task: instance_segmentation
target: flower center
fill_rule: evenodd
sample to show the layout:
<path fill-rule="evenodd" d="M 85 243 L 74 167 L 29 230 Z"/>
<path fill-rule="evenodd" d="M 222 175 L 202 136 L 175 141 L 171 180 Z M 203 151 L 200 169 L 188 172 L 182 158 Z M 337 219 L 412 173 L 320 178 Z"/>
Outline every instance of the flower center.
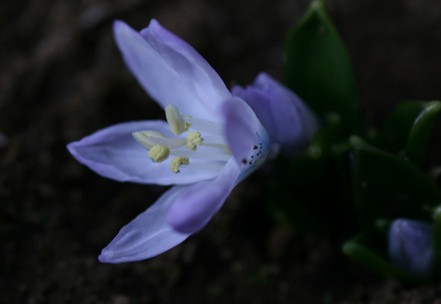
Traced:
<path fill-rule="evenodd" d="M 172 157 L 170 168 L 172 172 L 179 173 L 182 165 L 186 166 L 190 165 L 194 166 L 202 161 L 204 166 L 211 165 L 219 168 L 224 165 L 231 155 L 230 149 L 224 137 L 222 126 L 218 123 L 206 120 L 183 115 L 175 105 L 168 105 L 165 110 L 166 118 L 171 131 L 176 137 L 166 137 L 162 133 L 151 130 L 139 131 L 132 134 L 136 140 L 149 150 L 148 155 L 153 162 L 162 162 Z"/>

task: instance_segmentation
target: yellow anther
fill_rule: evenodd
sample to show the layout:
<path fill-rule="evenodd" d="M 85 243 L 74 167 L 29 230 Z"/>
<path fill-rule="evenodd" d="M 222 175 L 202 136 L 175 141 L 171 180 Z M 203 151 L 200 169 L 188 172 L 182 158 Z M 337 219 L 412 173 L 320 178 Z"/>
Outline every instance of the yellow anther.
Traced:
<path fill-rule="evenodd" d="M 157 162 L 161 162 L 168 158 L 168 157 L 170 153 L 170 148 L 162 145 L 157 144 L 150 148 L 150 149 L 148 154 L 152 161 Z"/>
<path fill-rule="evenodd" d="M 165 109 L 166 117 L 170 130 L 175 136 L 170 136 L 168 131 L 164 132 L 167 136 L 157 131 L 149 130 L 136 131 L 132 133 L 134 139 L 148 149 L 148 155 L 153 162 L 159 163 L 169 159 L 170 154 L 173 156 L 170 162 L 170 168 L 172 172 L 179 173 L 182 165 L 190 165 L 190 158 L 207 160 L 209 164 L 209 169 L 213 168 L 215 169 L 230 157 L 231 153 L 227 144 L 222 136 L 222 128 L 218 123 L 183 115 L 176 106 L 170 104 Z M 201 135 L 201 132 L 214 135 L 208 137 L 204 140 Z M 200 167 L 202 164 L 195 163 L 192 168 Z M 197 148 L 201 145 L 210 149 Z M 213 167 L 210 161 L 213 161 Z M 192 127 L 191 131 L 188 130 Z"/>
<path fill-rule="evenodd" d="M 183 133 L 188 130 L 189 126 L 189 124 L 185 122 L 184 118 L 182 114 L 178 109 L 177 107 L 171 104 L 165 108 L 166 119 L 169 125 L 171 131 L 174 135 L 178 135 Z"/>
<path fill-rule="evenodd" d="M 175 157 L 174 159 L 173 157 L 171 164 L 171 168 L 172 172 L 177 173 L 181 172 L 180 171 L 179 169 L 181 165 L 189 165 L 189 159 L 186 157 Z"/>
<path fill-rule="evenodd" d="M 189 132 L 187 136 L 187 145 L 186 143 L 187 148 L 193 151 L 194 151 L 197 149 L 197 145 L 201 145 L 203 141 L 203 138 L 201 137 L 201 133 L 196 131 L 191 131 L 193 132 Z"/>

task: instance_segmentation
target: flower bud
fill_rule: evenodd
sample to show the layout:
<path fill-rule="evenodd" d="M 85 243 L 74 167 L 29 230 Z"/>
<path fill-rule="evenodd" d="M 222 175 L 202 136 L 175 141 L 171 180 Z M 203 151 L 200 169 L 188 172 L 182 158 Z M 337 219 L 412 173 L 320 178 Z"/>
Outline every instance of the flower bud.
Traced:
<path fill-rule="evenodd" d="M 389 229 L 389 246 L 388 250 L 390 259 L 396 264 L 405 269 L 422 278 L 429 278 L 433 271 L 434 253 L 432 241 L 432 225 L 429 223 L 420 221 L 405 219 L 396 219 L 391 225 Z"/>
<path fill-rule="evenodd" d="M 318 128 L 318 121 L 314 114 L 295 93 L 265 73 L 260 73 L 252 85 L 250 85 L 245 88 L 238 86 L 233 87 L 232 94 L 243 99 L 253 110 L 267 131 L 274 145 L 273 150 L 279 150 L 283 153 L 292 156 L 302 152 L 308 147 L 314 134 Z"/>

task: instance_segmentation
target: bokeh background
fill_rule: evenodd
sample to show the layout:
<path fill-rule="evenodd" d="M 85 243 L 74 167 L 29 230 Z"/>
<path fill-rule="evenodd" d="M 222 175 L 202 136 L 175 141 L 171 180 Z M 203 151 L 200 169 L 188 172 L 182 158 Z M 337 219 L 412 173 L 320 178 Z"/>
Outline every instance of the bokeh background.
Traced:
<path fill-rule="evenodd" d="M 340 241 L 311 234 L 301 235 L 288 226 L 273 224 L 266 213 L 266 206 L 258 184 L 268 177 L 261 173 L 242 183 L 231 195 L 225 206 L 203 230 L 175 249 L 148 261 L 118 265 L 100 264 L 96 258 L 99 252 L 114 236 L 121 227 L 152 203 L 164 189 L 159 187 L 117 183 L 100 177 L 79 164 L 68 154 L 65 145 L 103 127 L 119 122 L 163 117 L 163 112 L 145 94 L 125 67 L 112 39 L 111 27 L 113 19 L 122 19 L 137 29 L 145 27 L 151 18 L 156 18 L 165 26 L 189 42 L 211 63 L 228 85 L 250 83 L 261 70 L 283 80 L 283 46 L 286 35 L 307 9 L 308 0 L 227 0 L 223 1 L 181 0 L 164 1 L 154 0 L 88 0 L 78 1 L 56 0 L 7 0 L 0 3 L 0 303 L 349 303 L 434 303 L 441 295 L 441 285 L 436 283 L 419 286 L 406 286 L 392 280 L 380 278 L 347 260 L 340 252 Z M 441 98 L 441 2 L 434 0 L 353 1 L 349 0 L 327 1 L 331 15 L 349 50 L 357 77 L 363 115 L 370 124 L 378 126 L 398 102 L 405 99 L 431 100 Z M 440 136 L 430 147 L 434 160 L 441 153 Z"/>

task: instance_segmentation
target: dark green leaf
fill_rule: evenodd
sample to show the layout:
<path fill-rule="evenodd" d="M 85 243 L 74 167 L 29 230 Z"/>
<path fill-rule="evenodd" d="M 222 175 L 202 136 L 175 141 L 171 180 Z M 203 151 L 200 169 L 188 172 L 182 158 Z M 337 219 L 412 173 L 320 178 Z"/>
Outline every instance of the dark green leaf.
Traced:
<path fill-rule="evenodd" d="M 379 147 L 389 152 L 394 153 L 403 154 L 409 137 L 410 131 L 416 119 L 421 112 L 423 108 L 422 104 L 414 101 L 404 101 L 398 105 L 386 121 L 380 131 L 379 138 Z"/>
<path fill-rule="evenodd" d="M 336 113 L 341 116 L 346 134 L 352 134 L 358 131 L 360 123 L 355 80 L 347 51 L 327 14 L 323 1 L 316 0 L 312 2 L 310 9 L 290 35 L 287 44 L 286 80 L 289 87 L 302 97 L 322 119 L 330 113 Z"/>
<path fill-rule="evenodd" d="M 422 163 L 424 158 L 427 145 L 430 135 L 432 129 L 436 119 L 441 109 L 441 102 L 437 101 L 425 103 L 423 105 L 423 109 L 416 119 L 410 131 L 406 146 L 406 156 L 413 162 L 418 165 Z"/>
<path fill-rule="evenodd" d="M 386 236 L 375 228 L 368 229 L 343 245 L 343 252 L 350 258 L 358 263 L 383 276 L 394 278 L 410 283 L 419 283 L 423 281 L 411 273 L 390 262 L 387 256 L 387 240 Z"/>
<path fill-rule="evenodd" d="M 322 196 L 330 195 L 334 196 L 334 188 L 329 186 L 328 179 L 328 164 L 326 160 L 319 155 L 313 155 L 314 153 L 307 153 L 299 157 L 290 164 L 282 163 L 280 175 L 273 175 L 273 179 L 266 184 L 269 186 L 268 196 L 269 210 L 278 221 L 288 223 L 294 227 L 297 231 L 304 232 L 313 232 L 322 234 L 329 230 L 328 222 L 324 221 L 324 215 L 321 209 Z M 317 185 L 321 185 L 321 191 L 317 191 Z"/>
<path fill-rule="evenodd" d="M 314 143 L 307 152 L 290 163 L 280 159 L 280 175 L 272 174 L 273 178 L 267 184 L 271 186 L 268 192 L 269 196 L 267 200 L 272 214 L 295 227 L 299 231 L 304 231 L 326 234 L 333 234 L 339 231 L 346 231 L 352 228 L 354 218 L 351 206 L 349 167 L 349 146 L 345 143 L 335 146 L 327 152 L 320 148 L 320 143 Z"/>
<path fill-rule="evenodd" d="M 387 120 L 380 132 L 379 137 L 379 146 L 387 151 L 407 156 L 412 162 L 418 165 L 422 164 L 430 134 L 436 119 L 441 109 L 441 103 L 438 101 L 427 102 L 405 101 L 397 107 Z"/>
<path fill-rule="evenodd" d="M 359 223 L 363 226 L 371 225 L 376 218 L 381 217 L 391 218 L 402 217 L 409 217 L 417 219 L 427 219 L 429 216 L 429 210 L 441 202 L 441 192 L 435 183 L 412 163 L 395 155 L 386 152 L 373 147 L 360 140 L 359 138 L 353 137 L 350 142 L 354 153 L 353 191 L 357 216 Z"/>

